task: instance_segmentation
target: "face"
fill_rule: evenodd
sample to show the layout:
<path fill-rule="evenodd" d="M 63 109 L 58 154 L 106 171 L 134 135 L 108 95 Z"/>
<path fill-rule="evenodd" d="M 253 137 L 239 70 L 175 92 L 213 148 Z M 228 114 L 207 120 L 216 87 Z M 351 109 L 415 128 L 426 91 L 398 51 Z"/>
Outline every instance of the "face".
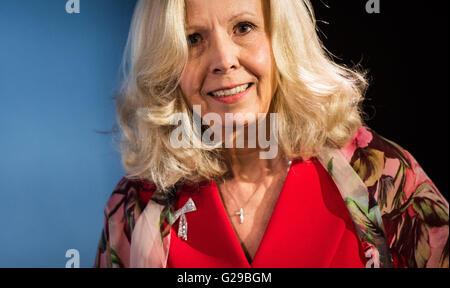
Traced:
<path fill-rule="evenodd" d="M 224 113 L 251 113 L 257 117 L 257 113 L 267 113 L 274 93 L 274 63 L 267 24 L 264 17 L 262 0 L 186 0 L 186 30 L 189 47 L 189 59 L 185 70 L 181 78 L 180 88 L 187 103 L 191 106 L 200 104 L 202 116 L 210 112 L 214 112 L 220 115 L 224 122 Z"/>

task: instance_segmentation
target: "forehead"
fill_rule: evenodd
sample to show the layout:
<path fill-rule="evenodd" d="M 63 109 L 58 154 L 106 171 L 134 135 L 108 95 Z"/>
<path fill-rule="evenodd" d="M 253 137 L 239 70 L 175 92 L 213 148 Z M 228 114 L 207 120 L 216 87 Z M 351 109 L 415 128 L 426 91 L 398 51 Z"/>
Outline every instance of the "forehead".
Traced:
<path fill-rule="evenodd" d="M 232 20 L 233 17 L 237 17 L 245 15 L 263 19 L 263 13 L 262 0 L 185 0 L 186 10 L 186 21 L 189 26 L 202 26 L 214 20 L 223 21 L 227 21 Z"/>

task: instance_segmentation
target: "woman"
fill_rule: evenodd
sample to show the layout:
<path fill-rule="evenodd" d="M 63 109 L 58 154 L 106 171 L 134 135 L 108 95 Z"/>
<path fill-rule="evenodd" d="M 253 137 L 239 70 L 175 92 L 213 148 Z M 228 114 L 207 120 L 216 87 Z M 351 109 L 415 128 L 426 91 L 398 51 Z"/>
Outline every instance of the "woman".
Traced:
<path fill-rule="evenodd" d="M 362 125 L 359 106 L 366 86 L 364 74 L 337 65 L 328 57 L 315 32 L 314 16 L 309 1 L 291 0 L 264 1 L 208 0 L 140 0 L 137 5 L 129 38 L 129 70 L 124 87 L 124 97 L 118 102 L 118 114 L 123 134 L 122 149 L 123 161 L 128 173 L 118 184 L 105 208 L 105 225 L 96 258 L 95 267 L 448 267 L 448 203 L 408 152 Z M 243 146 L 237 143 L 243 134 Z M 203 136 L 213 126 L 213 133 Z M 250 116 L 232 118 L 226 115 Z"/>

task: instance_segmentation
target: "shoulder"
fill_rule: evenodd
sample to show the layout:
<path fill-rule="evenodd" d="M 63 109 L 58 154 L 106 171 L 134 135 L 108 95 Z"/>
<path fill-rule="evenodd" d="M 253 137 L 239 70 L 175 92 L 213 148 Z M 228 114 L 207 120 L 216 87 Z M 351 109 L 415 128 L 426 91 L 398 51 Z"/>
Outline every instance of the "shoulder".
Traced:
<path fill-rule="evenodd" d="M 130 255 L 131 237 L 136 223 L 139 216 L 156 191 L 156 186 L 145 180 L 130 179 L 125 176 L 119 182 L 114 189 L 104 208 L 104 225 L 98 247 L 94 267 L 128 267 Z"/>
<path fill-rule="evenodd" d="M 369 128 L 364 126 L 359 128 L 348 144 L 339 150 L 367 188 L 369 199 L 369 208 L 378 206 L 384 227 L 384 231 L 394 262 L 394 266 L 401 267 L 442 267 L 448 265 L 448 222 L 449 208 L 448 203 L 412 155 L 399 145 L 381 136 Z"/>
<path fill-rule="evenodd" d="M 368 127 L 361 126 L 348 144 L 340 150 L 350 165 L 359 176 L 368 189 L 369 195 L 375 201 L 379 203 L 382 214 L 390 212 L 393 207 L 386 207 L 390 205 L 398 206 L 409 201 L 410 197 L 417 197 L 423 189 L 434 191 L 432 192 L 438 196 L 440 202 L 446 203 L 446 201 L 439 192 L 437 188 L 413 156 L 406 150 L 396 143 L 381 136 Z M 396 193 L 394 199 L 390 199 L 392 193 Z"/>
<path fill-rule="evenodd" d="M 395 187 L 396 192 L 401 193 L 396 200 L 403 202 L 407 200 L 420 186 L 427 185 L 432 190 L 438 192 L 438 190 L 419 164 L 413 156 L 408 151 L 398 144 L 378 134 L 368 127 L 361 126 L 347 145 L 340 150 L 350 165 L 359 176 L 369 190 L 370 195 L 376 197 L 382 204 L 386 204 L 383 195 L 383 189 L 391 190 Z"/>
<path fill-rule="evenodd" d="M 111 217 L 116 213 L 120 206 L 138 205 L 141 211 L 143 209 L 154 194 L 156 190 L 156 186 L 148 181 L 140 179 L 131 179 L 126 176 L 124 176 L 118 183 L 115 187 L 112 193 L 105 206 L 105 217 Z"/>
<path fill-rule="evenodd" d="M 381 158 L 381 156 L 399 160 L 410 167 L 410 161 L 405 153 L 405 150 L 400 146 L 394 142 L 383 137 L 378 134 L 373 130 L 366 126 L 361 126 L 354 134 L 349 143 L 340 149 L 340 150 L 346 159 L 352 164 L 353 164 L 361 153 L 366 153 L 370 152 L 375 153 Z"/>
<path fill-rule="evenodd" d="M 146 180 L 138 179 L 131 179 L 125 176 L 118 182 L 104 208 L 105 220 L 109 227 L 113 226 L 115 227 L 114 231 L 108 231 L 111 233 L 123 233 L 130 242 L 132 233 L 136 222 L 138 218 L 150 200 L 155 194 L 156 186 Z M 117 227 L 121 227 L 118 231 Z"/>
<path fill-rule="evenodd" d="M 341 152 L 360 177 L 367 187 L 371 187 L 377 183 L 384 175 L 391 175 L 393 171 L 400 167 L 412 170 L 414 158 L 406 150 L 396 143 L 381 136 L 371 129 L 365 126 L 361 126 L 352 137 L 348 144 L 340 149 Z"/>

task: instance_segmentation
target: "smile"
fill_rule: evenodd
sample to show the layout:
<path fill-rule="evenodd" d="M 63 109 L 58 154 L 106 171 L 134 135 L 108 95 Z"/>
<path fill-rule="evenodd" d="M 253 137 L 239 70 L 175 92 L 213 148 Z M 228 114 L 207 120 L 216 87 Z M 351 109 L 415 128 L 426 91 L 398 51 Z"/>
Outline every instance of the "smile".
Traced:
<path fill-rule="evenodd" d="M 254 83 L 248 83 L 229 89 L 218 90 L 213 92 L 208 93 L 208 95 L 212 97 L 214 99 L 220 102 L 230 104 L 230 103 L 234 103 L 238 101 L 244 96 L 245 96 L 250 89 L 253 84 Z"/>

